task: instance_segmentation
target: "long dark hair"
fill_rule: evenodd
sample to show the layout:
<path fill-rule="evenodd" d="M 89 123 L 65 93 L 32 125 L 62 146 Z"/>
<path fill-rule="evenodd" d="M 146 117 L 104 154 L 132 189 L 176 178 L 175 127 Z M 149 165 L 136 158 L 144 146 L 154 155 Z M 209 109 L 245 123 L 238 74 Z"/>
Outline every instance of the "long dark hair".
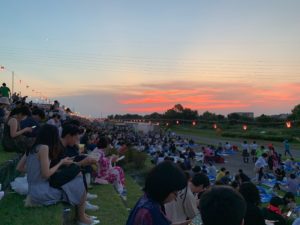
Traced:
<path fill-rule="evenodd" d="M 261 203 L 261 201 L 259 191 L 256 186 L 256 185 L 250 182 L 246 182 L 242 183 L 239 189 L 239 191 L 246 201 L 247 203 L 251 203 L 257 206 Z"/>
<path fill-rule="evenodd" d="M 59 146 L 60 141 L 59 136 L 58 128 L 52 125 L 44 124 L 39 131 L 38 135 L 34 144 L 31 150 L 27 152 L 27 155 L 36 151 L 36 147 L 39 145 L 47 145 L 49 148 L 49 158 L 52 160 L 57 159 L 60 154 L 62 149 Z"/>
<path fill-rule="evenodd" d="M 152 169 L 147 176 L 145 183 L 145 187 L 144 190 L 148 197 L 157 202 L 163 204 L 164 200 L 167 198 L 170 193 L 184 189 L 187 185 L 187 180 L 185 175 L 182 170 L 181 170 L 173 163 L 168 161 L 164 161 Z"/>

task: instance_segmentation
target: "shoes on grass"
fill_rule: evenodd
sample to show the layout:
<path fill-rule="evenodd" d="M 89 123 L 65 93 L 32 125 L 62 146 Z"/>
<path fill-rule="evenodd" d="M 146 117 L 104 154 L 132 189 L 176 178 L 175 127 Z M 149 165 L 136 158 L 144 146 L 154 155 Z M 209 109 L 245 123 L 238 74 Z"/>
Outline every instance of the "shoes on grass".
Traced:
<path fill-rule="evenodd" d="M 93 200 L 97 198 L 98 196 L 95 194 L 93 194 L 87 193 L 87 200 Z"/>
<path fill-rule="evenodd" d="M 87 201 L 86 200 L 85 210 L 94 211 L 96 211 L 100 208 L 96 205 L 94 205 L 90 203 Z"/>
<path fill-rule="evenodd" d="M 100 220 L 92 220 L 92 223 L 88 224 L 78 221 L 77 224 L 78 225 L 93 225 L 100 224 Z"/>

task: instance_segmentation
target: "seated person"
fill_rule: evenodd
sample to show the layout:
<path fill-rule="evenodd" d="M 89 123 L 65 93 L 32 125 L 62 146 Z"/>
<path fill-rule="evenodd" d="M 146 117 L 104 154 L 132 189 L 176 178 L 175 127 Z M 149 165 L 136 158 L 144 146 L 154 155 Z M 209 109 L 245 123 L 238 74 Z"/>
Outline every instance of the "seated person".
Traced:
<path fill-rule="evenodd" d="M 8 114 L 8 113 L 7 109 L 10 104 L 9 99 L 5 97 L 0 97 L 0 140 L 2 140 L 3 134 L 4 124 L 7 118 Z"/>
<path fill-rule="evenodd" d="M 282 212 L 280 208 L 280 205 L 283 205 L 283 200 L 280 198 L 276 196 L 274 198 L 273 196 L 268 206 L 267 207 L 262 209 L 262 213 L 265 220 L 276 221 L 274 224 L 275 225 L 285 225 L 287 224 L 283 216 Z"/>
<path fill-rule="evenodd" d="M 247 206 L 246 214 L 244 220 L 244 225 L 265 225 L 264 217 L 263 216 L 261 211 L 259 207 L 260 202 L 261 203 L 259 190 L 257 188 L 254 183 L 248 182 L 244 182 L 246 183 L 242 183 L 239 189 L 239 191 L 244 198 L 246 202 Z"/>
<path fill-rule="evenodd" d="M 239 169 L 238 173 L 239 172 L 238 174 L 241 180 L 241 183 L 247 182 L 251 181 L 249 177 L 244 173 L 242 169 Z"/>
<path fill-rule="evenodd" d="M 27 117 L 27 118 L 21 121 L 20 124 L 21 129 L 23 129 L 27 127 L 32 127 L 32 132 L 30 133 L 25 133 L 24 136 L 31 138 L 35 138 L 37 135 L 41 125 L 40 123 L 45 119 L 45 112 L 41 109 L 35 109 L 32 111 L 32 115 Z"/>
<path fill-rule="evenodd" d="M 217 186 L 207 191 L 201 196 L 200 203 L 200 211 L 203 223 L 203 225 L 243 225 L 243 221 L 245 216 L 246 210 L 246 203 L 243 197 L 236 191 L 230 187 L 226 186 Z"/>
<path fill-rule="evenodd" d="M 225 176 L 224 176 L 219 180 L 225 185 L 229 185 L 231 181 L 230 173 L 231 172 L 227 171 L 225 172 Z"/>
<path fill-rule="evenodd" d="M 288 192 L 290 192 L 294 194 L 296 196 L 297 196 L 299 187 L 299 182 L 295 174 L 290 174 L 290 177 L 288 178 L 286 187 L 283 187 L 282 189 Z"/>
<path fill-rule="evenodd" d="M 285 176 L 285 172 L 283 168 L 278 168 L 274 171 L 276 178 L 277 181 L 282 181 L 283 180 Z"/>
<path fill-rule="evenodd" d="M 26 152 L 18 164 L 17 169 L 22 172 L 26 171 L 29 188 L 28 197 L 29 204 L 38 205 L 51 205 L 63 201 L 67 202 L 77 207 L 78 219 L 80 223 L 88 224 L 92 224 L 93 220 L 85 214 L 85 207 L 86 193 L 80 172 L 70 181 L 62 185 L 60 189 L 51 187 L 49 183 L 49 178 L 53 175 L 64 165 L 70 165 L 74 162 L 69 158 L 58 159 L 61 149 L 58 147 L 60 142 L 57 128 L 50 125 L 44 125 L 41 129 L 34 145 L 32 149 Z M 50 160 L 57 160 L 58 162 L 54 167 L 50 167 Z"/>
<path fill-rule="evenodd" d="M 61 116 L 59 114 L 55 113 L 52 117 L 52 118 L 47 121 L 47 124 L 55 126 L 58 128 L 62 127 L 61 126 L 61 120 L 60 122 Z"/>
<path fill-rule="evenodd" d="M 221 179 L 225 176 L 226 168 L 222 167 L 217 174 L 216 179 L 216 181 L 221 181 Z"/>
<path fill-rule="evenodd" d="M 285 194 L 283 198 L 284 206 L 284 212 L 286 212 L 286 213 L 291 210 L 293 211 L 296 207 L 297 206 L 296 203 L 295 195 L 293 193 L 289 192 L 285 193 Z"/>
<path fill-rule="evenodd" d="M 105 149 L 107 148 L 108 144 L 106 137 L 100 137 L 97 146 L 97 148 L 93 150 L 92 154 L 98 154 L 97 167 L 97 171 L 95 181 L 95 183 L 106 184 L 104 183 L 109 183 L 114 184 L 115 187 L 119 194 L 125 199 L 126 199 L 125 179 L 125 175 L 123 170 L 121 167 L 117 166 L 112 166 L 112 163 L 116 162 L 118 158 L 118 156 L 114 156 L 108 157 L 105 155 Z"/>
<path fill-rule="evenodd" d="M 91 178 L 92 169 L 91 165 L 96 164 L 97 160 L 91 157 L 84 155 L 80 154 L 79 147 L 80 131 L 79 127 L 72 124 L 68 124 L 63 126 L 61 141 L 61 147 L 63 150 L 63 157 L 72 157 L 77 164 L 82 168 L 82 172 L 84 173 L 84 182 L 86 186 L 86 187 L 90 184 Z"/>
<path fill-rule="evenodd" d="M 177 191 L 184 189 L 187 184 L 186 176 L 173 162 L 166 161 L 161 163 L 152 169 L 146 178 L 144 191 L 144 195 L 140 198 L 133 209 L 132 209 L 127 221 L 126 225 L 171 225 L 171 222 L 166 216 L 163 209 L 163 205 L 175 200 L 178 195 Z M 180 225 L 188 225 L 189 222 L 177 224 Z"/>
<path fill-rule="evenodd" d="M 224 151 L 229 151 L 233 150 L 231 144 L 228 142 L 226 142 L 225 145 L 224 149 L 226 150 Z"/>
<path fill-rule="evenodd" d="M 22 106 L 22 107 L 12 110 L 7 121 L 4 125 L 4 127 L 2 143 L 3 146 L 5 151 L 8 151 L 25 152 L 32 147 L 33 143 L 29 143 L 23 135 L 23 134 L 32 132 L 32 128 L 31 127 L 27 127 L 23 129 L 20 129 L 20 122 L 25 119 L 31 114 L 29 108 L 25 106 Z"/>
<path fill-rule="evenodd" d="M 210 162 L 209 164 L 208 162 L 208 170 L 207 168 L 208 172 L 208 176 L 215 177 L 217 176 L 217 170 L 215 166 Z"/>
<path fill-rule="evenodd" d="M 210 183 L 208 177 L 202 173 L 199 173 L 193 176 L 193 177 L 188 183 L 187 187 L 182 190 L 179 191 L 176 200 L 169 203 L 165 204 L 165 209 L 167 217 L 174 223 L 178 223 L 178 222 L 192 219 L 198 215 L 199 215 L 198 204 L 199 206 L 199 201 L 196 195 L 203 192 L 209 187 Z"/>

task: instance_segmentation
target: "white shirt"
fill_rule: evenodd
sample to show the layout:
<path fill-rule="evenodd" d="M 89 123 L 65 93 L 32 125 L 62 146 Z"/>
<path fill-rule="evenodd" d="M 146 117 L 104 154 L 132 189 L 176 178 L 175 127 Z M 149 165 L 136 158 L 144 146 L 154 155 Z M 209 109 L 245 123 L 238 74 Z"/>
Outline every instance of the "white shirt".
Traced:
<path fill-rule="evenodd" d="M 243 142 L 242 146 L 242 150 L 248 150 L 248 144 L 244 144 Z"/>
<path fill-rule="evenodd" d="M 252 150 L 257 150 L 258 146 L 257 144 L 252 144 L 251 147 Z"/>
<path fill-rule="evenodd" d="M 165 204 L 165 209 L 167 217 L 173 222 L 171 223 L 177 223 L 185 221 L 188 216 L 191 220 L 192 219 L 199 214 L 199 210 L 197 208 L 197 199 L 192 192 L 189 185 L 187 187 L 180 191 L 178 193 L 176 200 L 173 201 L 169 203 Z"/>
<path fill-rule="evenodd" d="M 230 150 L 232 148 L 231 143 L 230 145 L 229 143 L 225 145 L 225 150 Z"/>
<path fill-rule="evenodd" d="M 259 169 L 264 167 L 268 165 L 263 157 L 261 157 L 263 156 L 259 157 L 255 164 L 255 167 Z"/>

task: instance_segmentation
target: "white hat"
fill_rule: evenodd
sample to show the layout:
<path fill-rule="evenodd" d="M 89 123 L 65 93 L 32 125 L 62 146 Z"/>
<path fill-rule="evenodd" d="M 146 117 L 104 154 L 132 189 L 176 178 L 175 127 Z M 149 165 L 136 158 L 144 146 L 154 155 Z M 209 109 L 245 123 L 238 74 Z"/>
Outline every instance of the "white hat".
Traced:
<path fill-rule="evenodd" d="M 6 97 L 0 97 L 0 104 L 9 105 L 10 105 L 9 99 Z"/>

